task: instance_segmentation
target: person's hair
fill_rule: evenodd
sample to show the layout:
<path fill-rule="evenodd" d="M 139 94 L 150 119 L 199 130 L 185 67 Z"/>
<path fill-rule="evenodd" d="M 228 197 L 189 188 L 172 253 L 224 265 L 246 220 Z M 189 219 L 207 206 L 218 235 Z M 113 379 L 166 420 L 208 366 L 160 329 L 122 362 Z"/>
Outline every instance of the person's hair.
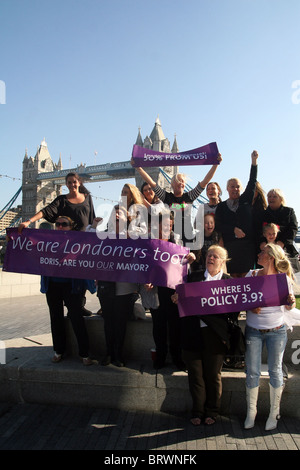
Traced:
<path fill-rule="evenodd" d="M 185 174 L 181 173 L 178 173 L 174 175 L 171 180 L 171 187 L 173 187 L 173 183 L 175 182 L 179 182 L 179 180 L 183 180 L 184 183 L 186 183 L 187 177 Z"/>
<path fill-rule="evenodd" d="M 68 222 L 72 230 L 74 230 L 76 225 L 74 221 L 69 217 L 64 215 L 60 215 L 59 217 L 58 215 L 55 221 L 55 223 L 60 219 L 66 219 Z"/>
<path fill-rule="evenodd" d="M 269 243 L 264 246 L 268 249 L 268 253 L 274 260 L 274 266 L 277 272 L 280 273 L 284 273 L 289 277 L 294 280 L 294 274 L 293 269 L 287 255 L 286 254 L 282 247 L 276 244 L 270 243 Z"/>
<path fill-rule="evenodd" d="M 267 195 L 268 197 L 270 193 L 274 192 L 281 200 L 281 203 L 284 207 L 286 204 L 285 200 L 284 195 L 281 189 L 277 188 L 273 188 L 268 191 Z"/>
<path fill-rule="evenodd" d="M 150 186 L 152 190 L 153 190 L 153 189 L 149 183 L 145 182 L 144 182 L 141 187 L 140 191 L 142 194 L 144 198 L 143 191 L 145 187 L 146 186 Z M 152 201 L 151 200 L 151 204 L 157 203 L 159 200 L 156 194 L 155 194 Z"/>
<path fill-rule="evenodd" d="M 66 184 L 69 177 L 73 177 L 78 180 L 78 181 L 80 184 L 79 188 L 79 192 L 87 195 L 91 193 L 90 192 L 83 184 L 83 181 L 81 177 L 80 177 L 78 173 L 74 172 L 70 172 L 66 175 L 65 180 Z"/>
<path fill-rule="evenodd" d="M 227 183 L 226 187 L 228 191 L 228 187 L 231 182 L 235 182 L 239 184 L 240 188 L 240 191 L 243 191 L 243 187 L 240 179 L 233 177 L 234 178 L 230 178 L 227 182 Z"/>
<path fill-rule="evenodd" d="M 173 224 L 174 220 L 174 213 L 172 212 L 167 209 L 162 211 L 158 213 L 158 220 L 159 224 L 161 224 L 163 220 L 163 219 L 168 217 Z"/>
<path fill-rule="evenodd" d="M 129 189 L 131 194 L 132 200 L 129 204 L 129 206 L 133 204 L 139 204 L 143 205 L 143 199 L 141 193 L 137 187 L 136 186 L 129 183 L 126 183 L 123 185 Z"/>
<path fill-rule="evenodd" d="M 223 247 L 219 245 L 211 245 L 208 249 L 206 254 L 206 258 L 210 252 L 211 251 L 216 251 L 220 258 L 224 261 L 223 266 L 223 272 L 227 273 L 227 267 L 226 263 L 230 260 L 228 256 L 228 251 Z"/>
<path fill-rule="evenodd" d="M 206 216 L 210 216 L 213 217 L 213 218 L 215 222 L 215 213 L 211 212 L 208 212 L 204 214 L 204 220 Z"/>
<path fill-rule="evenodd" d="M 120 204 L 116 204 L 115 206 L 114 204 L 113 210 L 116 211 L 122 211 L 127 218 L 128 213 L 127 215 L 127 210 L 121 205 Z"/>
<path fill-rule="evenodd" d="M 206 192 L 207 192 L 209 185 L 213 184 L 217 186 L 219 193 L 218 197 L 219 197 L 220 202 L 222 201 L 221 196 L 222 195 L 222 191 L 220 186 L 217 182 L 213 181 L 211 181 L 207 184 L 206 188 Z"/>
<path fill-rule="evenodd" d="M 265 234 L 268 229 L 272 229 L 274 230 L 276 234 L 280 231 L 279 227 L 276 224 L 272 223 L 267 223 L 263 225 L 263 234 Z"/>
<path fill-rule="evenodd" d="M 255 189 L 255 194 L 253 198 L 252 205 L 265 210 L 267 207 L 268 206 L 265 195 L 265 192 L 259 182 L 256 182 Z"/>
<path fill-rule="evenodd" d="M 107 226 L 107 230 L 110 231 L 111 231 L 116 228 L 116 212 L 118 211 L 123 213 L 126 224 L 125 223 L 126 227 L 127 227 L 131 220 L 130 216 L 128 214 L 127 210 L 122 205 L 118 204 L 115 204 L 113 208 L 108 221 Z"/>

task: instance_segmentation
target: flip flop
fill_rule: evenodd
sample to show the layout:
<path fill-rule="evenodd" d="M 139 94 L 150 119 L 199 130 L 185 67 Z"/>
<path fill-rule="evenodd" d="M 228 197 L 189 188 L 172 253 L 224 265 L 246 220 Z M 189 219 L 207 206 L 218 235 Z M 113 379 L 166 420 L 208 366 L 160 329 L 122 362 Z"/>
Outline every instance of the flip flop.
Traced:
<path fill-rule="evenodd" d="M 197 416 L 193 417 L 190 420 L 191 424 L 195 426 L 199 426 L 201 423 L 201 418 Z"/>
<path fill-rule="evenodd" d="M 210 417 L 206 417 L 205 420 L 205 424 L 207 425 L 211 425 L 215 424 L 216 420 L 214 418 Z"/>

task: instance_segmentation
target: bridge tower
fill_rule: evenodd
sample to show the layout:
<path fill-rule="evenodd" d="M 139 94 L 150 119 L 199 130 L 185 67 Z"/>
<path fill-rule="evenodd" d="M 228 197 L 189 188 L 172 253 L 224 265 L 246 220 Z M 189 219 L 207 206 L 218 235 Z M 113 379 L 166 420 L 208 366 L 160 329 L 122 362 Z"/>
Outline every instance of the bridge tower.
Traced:
<path fill-rule="evenodd" d="M 50 155 L 45 139 L 44 138 L 37 150 L 35 157 L 28 157 L 27 149 L 23 160 L 22 183 L 22 211 L 21 216 L 23 220 L 27 220 L 42 209 L 56 198 L 62 191 L 62 187 L 65 183 L 65 177 L 70 171 L 78 173 L 82 178 L 90 183 L 98 181 L 106 181 L 120 179 L 135 178 L 135 184 L 140 189 L 143 182 L 139 174 L 131 165 L 130 160 L 99 165 L 88 167 L 82 164 L 76 168 L 63 170 L 60 156 L 58 163 L 54 163 Z M 143 140 L 139 129 L 136 144 L 145 148 L 167 153 L 178 153 L 177 141 L 175 136 L 173 145 L 171 150 L 169 141 L 164 135 L 159 118 L 157 117 L 154 127 L 150 135 Z M 167 190 L 170 190 L 170 185 L 165 176 L 171 179 L 178 171 L 178 167 L 172 166 L 162 167 L 164 174 L 161 172 L 159 167 L 146 168 L 150 175 L 159 185 Z M 52 225 L 42 219 L 41 223 L 35 223 L 35 228 L 50 228 Z"/>
<path fill-rule="evenodd" d="M 50 155 L 45 138 L 44 138 L 37 150 L 35 157 L 28 157 L 27 150 L 25 151 L 25 155 L 23 160 L 22 183 L 22 219 L 27 220 L 28 219 L 48 204 L 61 193 L 61 185 L 57 185 L 53 181 L 39 180 L 37 178 L 39 174 L 63 169 L 62 168 L 61 156 L 57 164 L 54 163 Z"/>
<path fill-rule="evenodd" d="M 166 138 L 162 129 L 161 123 L 159 117 L 156 118 L 155 125 L 149 137 L 148 134 L 143 141 L 139 127 L 138 135 L 135 144 L 145 148 L 160 152 L 171 153 L 178 153 L 179 151 L 175 134 L 173 145 L 171 150 L 170 145 L 170 141 Z M 150 167 L 146 169 L 148 173 L 157 184 L 169 191 L 170 189 L 170 184 L 166 180 L 164 176 L 161 172 L 159 167 Z M 178 166 L 167 166 L 163 167 L 163 171 L 171 178 L 178 173 Z M 140 189 L 143 181 L 138 172 L 136 172 L 135 175 L 136 182 L 136 186 Z"/>

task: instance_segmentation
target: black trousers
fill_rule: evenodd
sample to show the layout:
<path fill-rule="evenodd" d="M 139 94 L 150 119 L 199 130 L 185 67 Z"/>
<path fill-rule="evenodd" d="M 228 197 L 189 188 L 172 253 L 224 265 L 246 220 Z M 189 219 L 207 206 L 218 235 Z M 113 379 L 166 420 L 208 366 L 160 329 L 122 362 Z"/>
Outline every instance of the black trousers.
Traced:
<path fill-rule="evenodd" d="M 171 301 L 171 296 L 174 292 L 174 290 L 164 287 L 158 287 L 159 308 L 155 310 L 150 309 L 153 323 L 153 337 L 156 347 L 156 356 L 158 361 L 164 362 L 166 358 L 169 349 L 173 362 L 177 363 L 181 361 L 180 330 L 178 306 Z"/>
<path fill-rule="evenodd" d="M 191 394 L 193 406 L 192 407 L 192 416 L 201 418 L 206 417 L 215 418 L 219 412 L 221 402 L 222 390 L 222 386 L 221 371 L 226 351 L 226 347 L 222 343 L 218 336 L 208 327 L 203 327 L 201 330 L 201 339 L 202 347 L 201 351 L 193 351 L 183 350 L 182 355 L 188 371 L 189 389 Z"/>
<path fill-rule="evenodd" d="M 79 353 L 80 357 L 88 357 L 89 353 L 89 341 L 84 319 L 82 315 L 82 294 L 72 294 L 72 282 L 54 282 L 51 280 L 46 294 L 47 302 L 49 307 L 51 327 L 54 351 L 58 354 L 64 354 L 66 347 L 66 337 L 64 317 L 64 303 L 68 310 L 68 316 L 71 322 L 73 330 L 77 340 Z"/>
<path fill-rule="evenodd" d="M 99 299 L 102 310 L 102 316 L 104 320 L 104 329 L 106 344 L 106 354 L 111 357 L 112 360 L 118 360 L 122 362 L 123 356 L 123 349 L 127 327 L 127 323 L 130 311 L 130 307 L 132 306 L 132 294 L 113 296 L 103 295 L 98 292 Z"/>

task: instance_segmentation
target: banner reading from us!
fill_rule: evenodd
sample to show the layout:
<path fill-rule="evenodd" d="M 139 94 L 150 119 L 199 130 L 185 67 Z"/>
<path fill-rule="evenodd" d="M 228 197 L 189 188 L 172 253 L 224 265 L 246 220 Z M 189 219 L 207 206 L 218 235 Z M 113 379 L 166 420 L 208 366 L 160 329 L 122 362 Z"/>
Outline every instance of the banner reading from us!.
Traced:
<path fill-rule="evenodd" d="M 211 143 L 195 149 L 177 153 L 169 153 L 159 152 L 136 145 L 133 146 L 132 156 L 133 166 L 136 167 L 147 167 L 170 166 L 204 165 L 212 165 L 219 164 L 218 158 L 219 152 L 216 142 Z"/>
<path fill-rule="evenodd" d="M 284 274 L 238 278 L 234 278 L 215 281 L 195 282 L 183 284 L 176 286 L 176 291 L 178 294 L 178 301 L 179 315 L 182 317 L 187 316 L 228 313 L 249 310 L 259 307 L 274 306 L 285 305 L 289 293 L 286 275 Z"/>
<path fill-rule="evenodd" d="M 57 231 L 39 229 L 24 229 L 20 235 L 17 228 L 6 230 L 9 238 L 2 271 L 35 274 L 57 277 L 102 280 L 120 282 L 146 283 L 173 288 L 178 284 L 186 281 L 188 265 L 186 258 L 190 250 L 170 242 L 154 239 L 112 239 L 108 237 L 104 239 L 99 239 L 95 232 Z"/>

